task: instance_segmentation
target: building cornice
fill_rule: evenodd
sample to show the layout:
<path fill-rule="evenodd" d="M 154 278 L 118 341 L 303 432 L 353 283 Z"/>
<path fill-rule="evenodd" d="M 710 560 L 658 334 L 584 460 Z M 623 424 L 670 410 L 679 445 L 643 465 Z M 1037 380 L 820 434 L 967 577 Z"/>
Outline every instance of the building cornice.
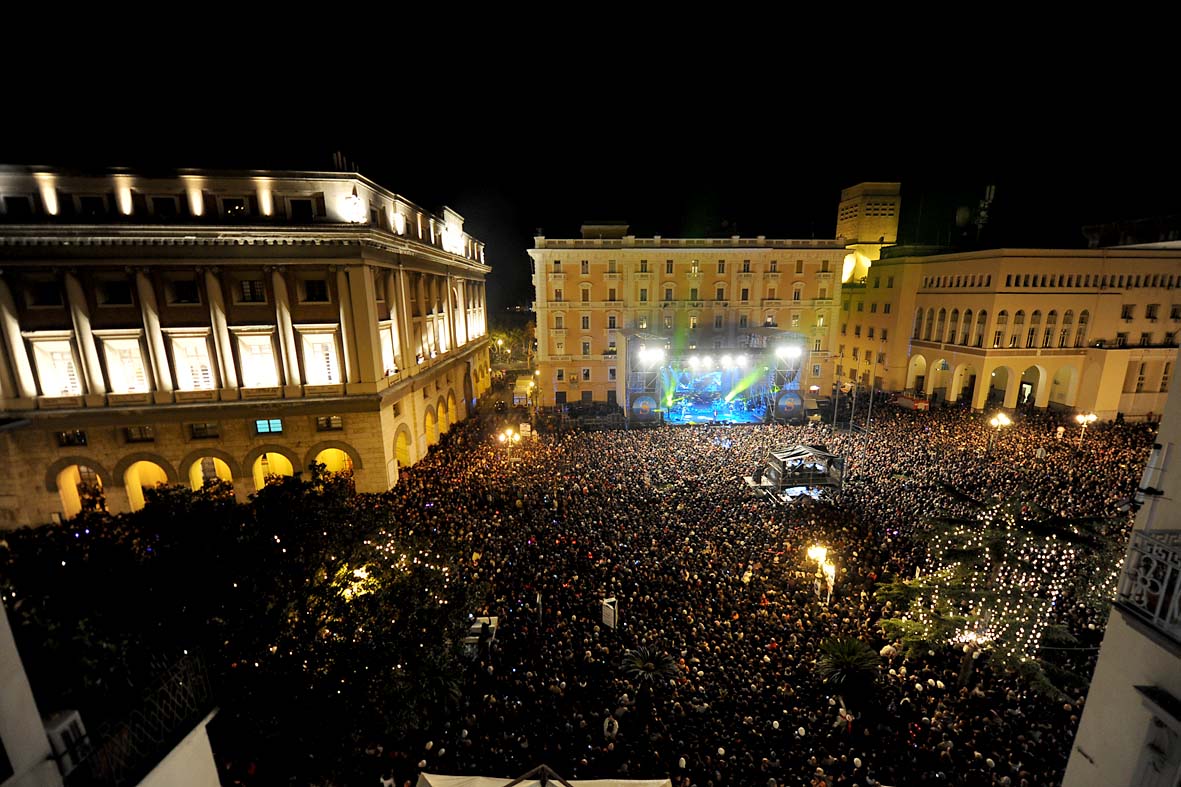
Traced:
<path fill-rule="evenodd" d="M 491 272 L 491 266 L 436 248 L 368 227 L 339 224 L 306 229 L 259 227 L 196 227 L 185 225 L 154 227 L 113 227 L 109 225 L 12 225 L 0 226 L 0 258 L 10 249 L 39 248 L 216 247 L 318 247 L 327 246 L 371 248 L 390 253 L 410 255 L 485 275 Z"/>

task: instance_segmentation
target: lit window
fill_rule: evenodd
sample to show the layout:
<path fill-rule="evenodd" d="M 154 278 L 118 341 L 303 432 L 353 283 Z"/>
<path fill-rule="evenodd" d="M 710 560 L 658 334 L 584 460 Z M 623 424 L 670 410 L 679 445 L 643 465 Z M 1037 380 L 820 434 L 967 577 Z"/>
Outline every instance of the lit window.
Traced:
<path fill-rule="evenodd" d="M 42 394 L 46 396 L 66 396 L 81 394 L 81 385 L 70 342 L 66 339 L 56 341 L 34 341 L 34 353 Z"/>
<path fill-rule="evenodd" d="M 246 388 L 265 388 L 279 385 L 278 371 L 271 337 L 268 333 L 260 335 L 242 335 L 238 336 L 242 375 L 242 385 Z"/>
<path fill-rule="evenodd" d="M 343 420 L 341 416 L 323 416 L 316 418 L 316 425 L 317 431 L 343 431 Z"/>
<path fill-rule="evenodd" d="M 173 349 L 178 387 L 182 391 L 214 389 L 214 385 L 207 341 L 205 337 L 178 337 L 173 339 Z"/>
<path fill-rule="evenodd" d="M 256 419 L 254 425 L 256 434 L 281 434 L 283 431 L 282 419 Z"/>
<path fill-rule="evenodd" d="M 304 333 L 303 338 L 304 361 L 306 382 L 310 385 L 323 385 L 340 383 L 340 375 L 337 354 L 336 337 L 334 333 Z"/>
<path fill-rule="evenodd" d="M 393 331 L 392 325 L 379 328 L 379 332 L 382 354 L 382 359 L 384 370 L 384 375 L 389 376 L 397 372 L 396 359 L 394 350 Z"/>
<path fill-rule="evenodd" d="M 145 368 L 139 340 L 134 338 L 106 339 L 104 343 L 108 375 L 112 393 L 122 393 L 145 392 L 149 390 Z"/>

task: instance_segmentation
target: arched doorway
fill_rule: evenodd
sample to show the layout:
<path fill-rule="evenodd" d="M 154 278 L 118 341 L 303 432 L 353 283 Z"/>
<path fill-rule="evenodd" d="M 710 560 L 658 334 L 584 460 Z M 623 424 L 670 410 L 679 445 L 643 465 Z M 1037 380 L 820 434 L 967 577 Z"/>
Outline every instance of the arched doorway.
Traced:
<path fill-rule="evenodd" d="M 457 402 L 453 390 L 448 392 L 447 408 L 452 425 L 459 421 L 460 417 L 457 408 Z"/>
<path fill-rule="evenodd" d="M 424 417 L 424 426 L 428 446 L 433 446 L 438 442 L 439 434 L 437 428 L 436 416 L 433 408 L 428 407 Z"/>
<path fill-rule="evenodd" d="M 130 506 L 130 510 L 135 511 L 142 509 L 146 505 L 145 492 L 158 486 L 168 484 L 167 472 L 156 463 L 146 460 L 139 460 L 130 465 L 124 474 L 124 483 Z"/>
<path fill-rule="evenodd" d="M 1036 406 L 1040 387 L 1043 382 L 1043 376 L 1039 366 L 1034 365 L 1027 368 L 1023 371 L 1019 386 L 1017 405 L 1022 406 Z M 1035 312 L 1035 317 L 1040 325 L 1040 313 Z"/>
<path fill-rule="evenodd" d="M 988 396 L 988 403 L 1000 406 L 1011 406 L 1007 401 L 1009 388 L 1015 381 L 1015 374 L 1008 366 L 999 366 L 990 373 L 990 388 Z"/>
<path fill-rule="evenodd" d="M 977 370 L 973 364 L 962 364 L 957 367 L 953 376 L 952 386 L 948 394 L 949 401 L 959 401 L 964 398 L 970 402 L 975 388 L 977 377 Z"/>
<path fill-rule="evenodd" d="M 1074 407 L 1077 395 L 1077 385 L 1079 377 L 1077 370 L 1072 366 L 1064 366 L 1057 370 L 1052 380 L 1049 396 L 1050 403 L 1066 408 Z"/>
<path fill-rule="evenodd" d="M 950 379 L 950 366 L 947 360 L 939 358 L 929 368 L 927 374 L 927 394 L 934 399 L 947 399 Z"/>
<path fill-rule="evenodd" d="M 925 386 L 927 370 L 927 363 L 925 358 L 921 355 L 915 355 L 911 360 L 908 369 L 906 389 L 920 392 L 925 390 Z"/>
<path fill-rule="evenodd" d="M 398 431 L 395 438 L 394 453 L 396 459 L 400 467 L 408 467 L 412 463 L 411 452 L 411 437 L 408 429 L 403 425 Z"/>
<path fill-rule="evenodd" d="M 315 462 L 325 465 L 326 471 L 330 473 L 352 473 L 353 469 L 353 462 L 350 456 L 343 450 L 336 448 L 329 448 L 319 452 L 314 459 Z"/>
<path fill-rule="evenodd" d="M 84 510 L 102 510 L 105 504 L 102 492 L 103 482 L 96 470 L 82 463 L 65 466 L 56 476 L 56 484 L 61 501 L 63 518 L 68 519 L 75 517 Z"/>
<path fill-rule="evenodd" d="M 224 482 L 232 486 L 232 472 L 228 464 L 220 458 L 211 456 L 206 456 L 199 458 L 191 464 L 188 470 L 188 480 L 193 491 L 199 491 L 217 481 Z"/>
<path fill-rule="evenodd" d="M 289 477 L 294 475 L 294 469 L 290 460 L 281 453 L 271 452 L 264 452 L 256 459 L 252 467 L 252 474 L 256 489 L 261 490 L 266 484 L 271 483 L 284 476 Z"/>
<path fill-rule="evenodd" d="M 436 409 L 438 420 L 438 426 L 440 434 L 445 434 L 449 429 L 451 421 L 451 417 L 446 403 L 442 397 L 437 400 Z"/>

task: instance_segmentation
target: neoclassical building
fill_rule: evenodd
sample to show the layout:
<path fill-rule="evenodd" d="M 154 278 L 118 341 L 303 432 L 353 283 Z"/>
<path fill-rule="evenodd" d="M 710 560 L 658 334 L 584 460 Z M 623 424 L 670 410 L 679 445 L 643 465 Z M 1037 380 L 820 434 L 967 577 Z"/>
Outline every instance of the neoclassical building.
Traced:
<path fill-rule="evenodd" d="M 472 405 L 489 384 L 483 244 L 463 232 L 463 217 L 447 208 L 435 215 L 356 173 L 180 171 L 168 177 L 115 171 L 95 175 L 6 166 L 0 170 L 0 450 L 10 467 L 0 485 L 0 528 L 39 523 L 76 514 L 98 487 L 112 512 L 142 507 L 146 489 L 165 482 L 200 487 L 215 478 L 230 482 L 241 499 L 274 477 L 302 472 L 313 460 L 353 474 L 358 491 L 381 491 L 396 484 L 399 466 L 414 464 Z"/>
<path fill-rule="evenodd" d="M 1163 413 L 1181 331 L 1181 250 L 1134 248 L 1071 250 L 1005 249 L 925 256 L 912 249 L 897 247 L 885 251 L 861 279 L 844 284 L 836 345 L 838 379 L 895 391 L 907 390 L 949 401 L 967 400 L 975 410 L 990 406 L 1011 408 L 1019 404 L 1091 411 L 1103 419 Z"/>

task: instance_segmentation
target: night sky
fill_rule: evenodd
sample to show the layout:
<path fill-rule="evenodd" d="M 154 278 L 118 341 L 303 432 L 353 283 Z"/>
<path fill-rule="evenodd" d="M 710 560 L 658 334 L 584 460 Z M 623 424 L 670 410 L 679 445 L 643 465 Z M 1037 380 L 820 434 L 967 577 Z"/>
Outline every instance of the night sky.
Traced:
<path fill-rule="evenodd" d="M 486 243 L 492 270 L 488 293 L 493 309 L 531 301 L 526 252 L 538 227 L 549 237 L 577 237 L 582 220 L 626 220 L 636 235 L 701 236 L 833 237 L 840 189 L 864 180 L 900 180 L 903 184 L 903 241 L 953 242 L 955 207 L 976 204 L 988 183 L 998 188 L 984 245 L 1085 247 L 1084 224 L 1181 212 L 1181 168 L 1165 127 L 1140 115 L 1090 111 L 1079 95 L 1043 101 L 1028 93 L 1009 107 L 996 94 L 976 103 L 956 99 L 936 108 L 927 95 L 879 112 L 798 101 L 757 101 L 687 88 L 645 99 L 644 84 L 626 85 L 616 93 L 571 85 L 565 92 L 516 83 L 509 93 L 491 76 L 475 82 L 461 84 L 455 95 L 472 97 L 461 121 L 443 100 L 436 110 L 378 111 L 368 99 L 297 110 L 267 101 L 195 102 L 192 110 L 162 110 L 159 106 L 113 125 L 103 97 L 75 96 L 67 109 L 50 107 L 0 129 L 0 162 L 89 167 L 122 166 L 159 169 L 190 167 L 329 169 L 334 151 L 342 151 L 364 175 L 431 210 L 448 204 L 466 217 L 466 230 Z M 78 134 L 79 117 L 91 124 Z M 915 225 L 921 203 L 922 227 Z"/>

